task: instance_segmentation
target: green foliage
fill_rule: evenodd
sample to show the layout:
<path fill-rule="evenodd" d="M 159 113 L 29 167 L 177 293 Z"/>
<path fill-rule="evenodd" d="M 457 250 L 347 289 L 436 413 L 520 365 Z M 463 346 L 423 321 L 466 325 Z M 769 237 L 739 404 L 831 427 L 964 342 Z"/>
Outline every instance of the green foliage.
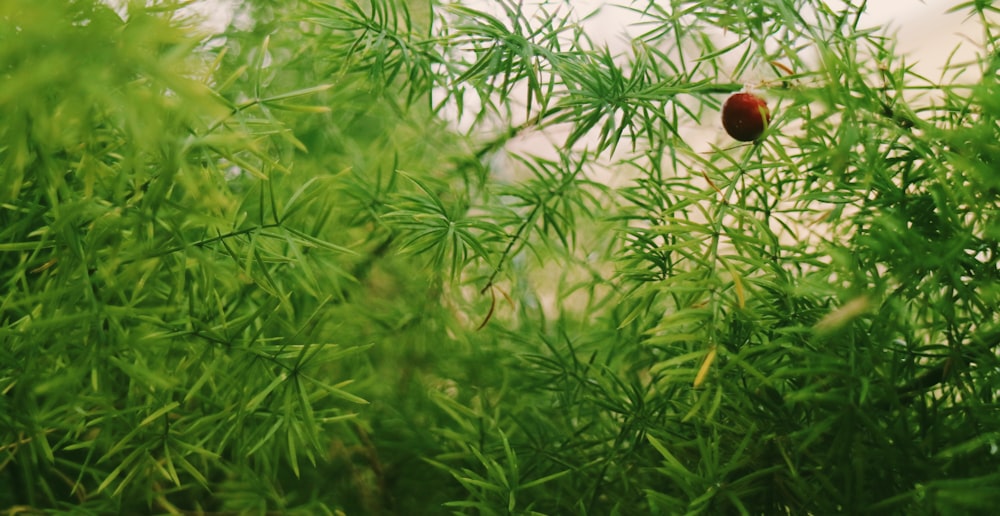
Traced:
<path fill-rule="evenodd" d="M 983 30 L 975 59 L 949 64 L 937 80 L 918 75 L 896 51 L 890 34 L 864 25 L 862 5 L 801 1 L 628 3 L 645 31 L 622 53 L 592 42 L 583 26 L 597 17 L 551 1 L 532 11 L 523 2 L 409 4 L 398 0 L 244 2 L 225 33 L 204 38 L 173 4 L 130 3 L 121 15 L 97 1 L 14 0 L 0 4 L 0 282 L 0 507 L 9 512 L 463 514 L 986 514 L 997 504 L 1000 270 L 998 61 L 992 8 L 979 1 L 956 6 Z M 731 149 L 717 121 L 723 97 L 759 77 L 774 118 L 759 141 Z M 719 140 L 698 139 L 695 124 L 718 128 Z M 546 135 L 529 153 L 518 149 L 528 134 Z"/>
<path fill-rule="evenodd" d="M 197 42 L 162 14 L 132 6 L 127 21 L 98 3 L 15 2 L 4 5 L 3 120 L 2 149 L 6 175 L 3 210 L 3 425 L 3 498 L 5 507 L 65 507 L 73 502 L 90 511 L 144 512 L 154 505 L 170 509 L 174 500 L 205 501 L 204 508 L 248 509 L 306 504 L 311 500 L 301 493 L 279 491 L 271 475 L 300 475 L 303 462 L 315 463 L 329 445 L 320 436 L 365 400 L 343 389 L 350 377 L 330 377 L 327 364 L 364 350 L 360 343 L 337 344 L 337 335 L 317 324 L 342 292 L 325 286 L 354 252 L 339 243 L 319 212 L 303 216 L 298 208 L 309 197 L 301 192 L 287 194 L 265 178 L 289 172 L 279 156 L 296 143 L 290 130 L 267 111 L 326 87 L 265 94 L 236 106 L 195 78 L 212 72 L 196 59 Z M 240 483 L 222 484 L 230 476 Z"/>

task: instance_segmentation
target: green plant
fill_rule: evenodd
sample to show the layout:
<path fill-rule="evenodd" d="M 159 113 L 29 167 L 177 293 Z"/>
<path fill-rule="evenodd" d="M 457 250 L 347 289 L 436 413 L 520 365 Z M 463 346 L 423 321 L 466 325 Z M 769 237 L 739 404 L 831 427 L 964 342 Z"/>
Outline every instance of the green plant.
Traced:
<path fill-rule="evenodd" d="M 975 59 L 948 64 L 938 80 L 920 76 L 895 52 L 891 35 L 863 24 L 865 4 L 780 0 L 721 6 L 716 2 L 629 2 L 647 30 L 621 53 L 593 42 L 584 29 L 588 16 L 557 2 L 530 9 L 522 2 L 410 4 L 393 0 L 244 2 L 226 33 L 202 39 L 173 5 L 129 5 L 123 17 L 99 3 L 15 0 L 0 5 L 0 160 L 3 164 L 0 331 L 0 505 L 9 511 L 492 514 L 986 514 L 996 503 L 999 320 L 997 72 L 994 8 L 979 2 L 958 5 L 983 31 Z M 753 144 L 729 150 L 718 111 L 743 76 L 774 79 L 756 89 L 772 108 L 770 126 Z M 695 123 L 716 126 L 721 146 L 690 136 Z M 545 148 L 518 151 L 523 136 L 547 134 Z"/>
<path fill-rule="evenodd" d="M 291 102 L 328 89 L 328 85 L 273 92 L 263 81 L 260 60 L 245 72 L 254 92 L 238 102 L 223 98 L 240 73 L 233 73 L 214 91 L 203 81 L 216 71 L 198 59 L 197 42 L 167 13 L 132 5 L 125 21 L 99 2 L 17 2 L 4 3 L 2 108 L 3 225 L 2 380 L 2 501 L 9 510 L 70 507 L 97 513 L 173 510 L 178 500 L 206 510 L 309 506 L 309 496 L 276 486 L 288 483 L 271 477 L 300 476 L 303 461 L 313 463 L 329 446 L 320 436 L 365 400 L 344 390 L 343 378 L 326 376 L 324 366 L 365 348 L 353 342 L 343 347 L 318 323 L 328 305 L 338 300 L 338 270 L 357 252 L 342 246 L 319 213 L 301 214 L 301 205 L 321 199 L 302 188 L 279 194 L 279 176 L 290 173 L 283 159 L 299 143 L 270 110 L 297 108 Z"/>

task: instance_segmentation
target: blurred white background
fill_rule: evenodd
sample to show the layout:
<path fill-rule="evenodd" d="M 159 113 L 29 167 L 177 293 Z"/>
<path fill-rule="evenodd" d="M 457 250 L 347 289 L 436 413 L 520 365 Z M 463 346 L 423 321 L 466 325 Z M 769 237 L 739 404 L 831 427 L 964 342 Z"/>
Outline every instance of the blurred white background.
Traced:
<path fill-rule="evenodd" d="M 943 68 L 950 58 L 954 64 L 967 61 L 979 51 L 983 37 L 976 20 L 969 20 L 968 9 L 949 14 L 951 8 L 964 0 L 870 0 L 861 25 L 865 27 L 883 27 L 885 33 L 896 39 L 898 52 L 904 56 L 906 64 L 931 81 L 941 80 Z M 524 0 L 524 11 L 541 8 L 551 11 L 567 12 L 572 11 L 578 19 L 599 9 L 598 14 L 587 19 L 582 23 L 596 45 L 606 44 L 614 53 L 628 54 L 633 36 L 647 29 L 634 24 L 641 19 L 637 13 L 619 6 L 623 4 L 646 5 L 646 0 L 616 0 Z M 203 19 L 205 32 L 221 33 L 233 18 L 238 0 L 198 0 L 185 9 Z M 685 127 L 689 141 L 722 144 L 726 141 L 719 121 L 706 117 L 700 126 Z M 511 143 L 515 148 L 545 154 L 549 145 L 543 141 L 547 138 L 557 138 L 561 135 L 529 133 Z M 497 0 L 463 0 L 466 5 L 491 12 L 504 19 L 502 7 Z M 758 84 L 773 77 L 741 76 L 731 80 L 752 84 Z M 107 0 L 121 12 L 127 0 Z M 466 98 L 466 106 L 472 110 L 477 98 Z M 835 10 L 840 0 L 829 2 Z M 466 125 L 456 119 L 458 127 Z M 720 31 L 719 38 L 727 37 Z M 974 77 L 963 77 L 967 82 Z M 801 56 L 808 62 L 810 56 Z"/>
<path fill-rule="evenodd" d="M 967 12 L 947 13 L 963 0 L 873 0 L 868 3 L 864 25 L 885 27 L 898 37 L 899 49 L 912 57 L 921 72 L 936 75 L 948 56 L 960 42 L 980 42 L 983 36 L 977 32 L 974 23 L 963 24 L 968 17 Z M 638 20 L 638 15 L 614 4 L 628 4 L 629 0 L 609 1 L 602 0 L 525 0 L 525 9 L 530 11 L 533 6 L 545 5 L 549 9 L 558 8 L 565 9 L 568 4 L 579 15 L 600 9 L 600 14 L 586 22 L 585 26 L 596 42 L 605 42 L 614 50 L 625 50 L 629 43 L 629 35 L 638 32 L 629 26 Z M 206 32 L 220 33 L 233 17 L 236 0 L 199 0 L 185 8 L 204 18 Z M 496 0 L 464 0 L 466 4 L 481 9 L 495 9 L 499 12 Z M 128 0 L 109 0 L 110 4 L 119 8 L 126 4 Z"/>

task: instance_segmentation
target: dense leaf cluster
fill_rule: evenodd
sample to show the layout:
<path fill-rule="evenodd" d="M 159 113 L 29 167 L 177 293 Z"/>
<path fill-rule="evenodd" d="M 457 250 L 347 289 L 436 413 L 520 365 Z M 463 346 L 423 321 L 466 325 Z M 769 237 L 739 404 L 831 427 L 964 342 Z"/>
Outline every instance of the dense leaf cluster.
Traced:
<path fill-rule="evenodd" d="M 937 80 L 919 75 L 896 53 L 891 36 L 863 24 L 865 4 L 804 0 L 627 2 L 643 32 L 623 51 L 592 41 L 584 28 L 601 14 L 574 12 L 567 3 L 355 1 L 241 2 L 226 32 L 204 37 L 174 4 L 133 2 L 119 12 L 95 1 L 13 0 L 0 4 L 0 507 L 11 512 L 481 514 L 986 514 L 998 503 L 1000 320 L 1000 174 L 1000 74 L 994 9 L 979 1 L 957 6 L 981 32 L 971 60 L 949 63 Z M 718 110 L 726 95 L 745 87 L 731 77 L 752 80 L 772 110 L 772 125 L 755 144 L 733 147 L 720 128 Z"/>

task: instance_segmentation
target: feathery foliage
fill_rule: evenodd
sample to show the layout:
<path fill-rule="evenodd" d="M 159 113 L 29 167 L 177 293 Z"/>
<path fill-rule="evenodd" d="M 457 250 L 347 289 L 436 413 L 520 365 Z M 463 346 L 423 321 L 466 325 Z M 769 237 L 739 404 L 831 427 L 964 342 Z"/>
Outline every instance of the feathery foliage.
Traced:
<path fill-rule="evenodd" d="M 999 501 L 1000 289 L 997 11 L 982 1 L 955 5 L 980 32 L 936 78 L 919 75 L 895 47 L 892 33 L 865 24 L 865 3 L 804 0 L 621 2 L 639 22 L 638 37 L 622 50 L 593 40 L 586 29 L 606 11 L 577 12 L 566 2 L 245 1 L 224 33 L 205 36 L 175 3 L 131 3 L 118 12 L 97 1 L 13 0 L 0 4 L 0 282 L 0 507 L 10 512 L 401 514 L 987 514 Z M 721 103 L 748 82 L 768 102 L 774 119 L 759 141 L 734 148 L 718 122 Z"/>

